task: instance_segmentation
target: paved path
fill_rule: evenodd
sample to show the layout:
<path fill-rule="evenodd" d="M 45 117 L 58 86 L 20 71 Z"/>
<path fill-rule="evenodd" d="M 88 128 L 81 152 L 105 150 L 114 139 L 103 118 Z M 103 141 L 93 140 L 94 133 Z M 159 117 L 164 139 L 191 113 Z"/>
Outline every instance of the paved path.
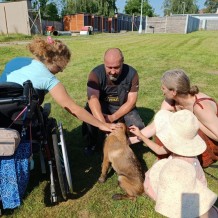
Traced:
<path fill-rule="evenodd" d="M 9 46 L 14 45 L 18 45 L 27 44 L 31 41 L 30 40 L 28 41 L 18 41 L 4 42 L 0 42 L 0 47 Z"/>

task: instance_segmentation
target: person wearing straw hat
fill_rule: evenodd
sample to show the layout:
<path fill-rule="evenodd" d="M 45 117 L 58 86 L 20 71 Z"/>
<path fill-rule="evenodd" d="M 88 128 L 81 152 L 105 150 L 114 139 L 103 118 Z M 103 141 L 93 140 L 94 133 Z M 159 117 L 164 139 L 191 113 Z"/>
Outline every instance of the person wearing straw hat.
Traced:
<path fill-rule="evenodd" d="M 175 158 L 176 159 L 163 159 L 159 161 L 151 167 L 150 172 L 150 177 L 151 185 L 156 195 L 155 201 L 156 201 L 155 207 L 155 211 L 167 217 L 178 218 L 194 218 L 199 217 L 204 218 L 208 217 L 214 218 L 218 217 L 218 209 L 214 205 L 217 199 L 217 195 L 205 186 L 198 180 L 196 172 L 195 167 L 189 163 L 183 160 Z"/>
<path fill-rule="evenodd" d="M 197 156 L 203 153 L 206 149 L 206 145 L 202 138 L 198 134 L 199 127 L 199 123 L 196 117 L 193 113 L 185 109 L 180 111 L 173 113 L 167 110 L 161 110 L 155 114 L 154 122 L 156 130 L 156 134 L 164 144 L 164 146 L 160 146 L 151 140 L 145 137 L 141 132 L 136 126 L 130 126 L 130 132 L 134 134 L 138 137 L 152 150 L 157 154 L 161 155 L 171 153 L 168 159 L 181 159 L 193 165 L 196 171 L 197 177 L 202 183 L 203 185 L 207 186 L 207 182 L 204 173 Z M 145 180 L 144 184 L 145 192 L 153 199 L 155 199 L 155 194 L 150 186 L 150 180 L 149 171 L 147 171 L 145 175 Z"/>

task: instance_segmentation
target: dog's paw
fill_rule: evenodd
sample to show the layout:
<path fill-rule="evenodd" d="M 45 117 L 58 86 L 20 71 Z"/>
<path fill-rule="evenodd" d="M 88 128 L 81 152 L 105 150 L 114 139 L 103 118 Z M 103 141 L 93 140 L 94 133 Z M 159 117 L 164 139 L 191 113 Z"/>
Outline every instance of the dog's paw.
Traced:
<path fill-rule="evenodd" d="M 100 178 L 99 176 L 98 182 L 100 183 L 104 183 L 106 180 L 106 178 L 102 176 Z"/>

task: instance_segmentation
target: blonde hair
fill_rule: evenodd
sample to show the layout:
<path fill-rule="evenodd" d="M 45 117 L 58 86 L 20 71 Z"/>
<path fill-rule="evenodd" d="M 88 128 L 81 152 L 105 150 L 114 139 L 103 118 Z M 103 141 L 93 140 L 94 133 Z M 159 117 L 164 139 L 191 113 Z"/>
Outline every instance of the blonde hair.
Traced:
<path fill-rule="evenodd" d="M 190 82 L 189 78 L 186 74 L 184 70 L 180 69 L 175 69 L 167 71 L 166 71 L 163 75 L 161 79 L 162 84 L 164 85 L 170 90 L 176 91 L 178 95 L 185 95 L 189 94 L 194 95 L 198 93 L 199 91 L 198 87 L 196 86 L 190 86 Z"/>
<path fill-rule="evenodd" d="M 47 66 L 50 65 L 57 64 L 63 68 L 64 69 L 70 60 L 71 56 L 71 53 L 69 49 L 62 41 L 58 40 L 53 40 L 49 42 L 49 41 L 43 39 L 38 37 L 39 38 L 36 38 L 27 46 L 29 50 L 36 58 Z"/>

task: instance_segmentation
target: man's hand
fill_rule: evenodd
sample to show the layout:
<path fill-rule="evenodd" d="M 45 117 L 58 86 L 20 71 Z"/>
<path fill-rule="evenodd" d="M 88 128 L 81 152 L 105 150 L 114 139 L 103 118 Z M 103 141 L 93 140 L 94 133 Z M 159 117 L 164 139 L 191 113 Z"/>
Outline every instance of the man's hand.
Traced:
<path fill-rule="evenodd" d="M 117 128 L 118 124 L 110 123 L 102 123 L 102 125 L 98 128 L 101 130 L 105 132 L 111 132 Z"/>

